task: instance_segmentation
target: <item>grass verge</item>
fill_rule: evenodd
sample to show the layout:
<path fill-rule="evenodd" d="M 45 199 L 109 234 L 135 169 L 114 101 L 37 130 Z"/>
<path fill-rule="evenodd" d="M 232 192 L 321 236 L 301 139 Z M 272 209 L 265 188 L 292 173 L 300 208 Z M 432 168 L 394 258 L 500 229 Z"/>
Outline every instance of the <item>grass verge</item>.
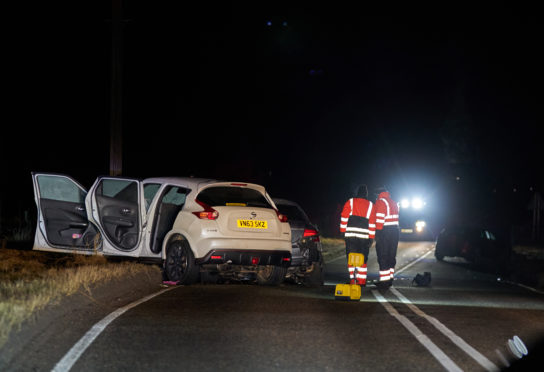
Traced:
<path fill-rule="evenodd" d="M 4 345 L 11 331 L 18 328 L 24 321 L 30 318 L 39 310 L 50 304 L 54 303 L 63 297 L 82 291 L 90 292 L 91 286 L 114 279 L 145 273 L 150 274 L 154 271 L 159 271 L 158 267 L 131 262 L 111 263 L 105 257 L 96 255 L 66 254 L 58 254 L 43 252 L 0 249 L 0 349 Z"/>
<path fill-rule="evenodd" d="M 329 238 L 321 237 L 320 239 L 322 243 L 323 249 L 323 258 L 325 263 L 334 259 L 342 255 L 345 255 L 345 244 L 344 239 L 338 238 Z"/>

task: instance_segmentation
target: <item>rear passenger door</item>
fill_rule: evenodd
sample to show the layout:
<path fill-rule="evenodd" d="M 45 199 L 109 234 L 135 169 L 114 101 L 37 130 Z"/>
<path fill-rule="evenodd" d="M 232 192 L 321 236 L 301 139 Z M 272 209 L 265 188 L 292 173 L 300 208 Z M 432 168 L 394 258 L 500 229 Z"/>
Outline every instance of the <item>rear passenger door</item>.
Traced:
<path fill-rule="evenodd" d="M 134 179 L 115 177 L 99 177 L 92 187 L 87 198 L 87 206 L 89 210 L 89 220 L 100 228 L 103 238 L 103 253 L 113 255 L 138 256 L 143 243 L 143 235 L 146 225 L 145 201 L 141 181 Z"/>

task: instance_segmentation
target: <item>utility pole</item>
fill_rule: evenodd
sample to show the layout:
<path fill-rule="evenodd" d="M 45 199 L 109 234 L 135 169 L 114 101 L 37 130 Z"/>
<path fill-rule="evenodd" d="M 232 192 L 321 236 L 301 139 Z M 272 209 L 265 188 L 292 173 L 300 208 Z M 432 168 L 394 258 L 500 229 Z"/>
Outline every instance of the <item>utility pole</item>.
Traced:
<path fill-rule="evenodd" d="M 111 92 L 110 131 L 110 176 L 120 176 L 122 173 L 122 111 L 123 65 L 122 61 L 123 35 L 123 28 L 124 22 L 122 12 L 122 0 L 112 0 L 112 59 Z"/>
<path fill-rule="evenodd" d="M 542 203 L 543 200 L 539 192 L 535 192 L 530 207 L 533 211 L 532 235 L 532 241 L 540 241 L 540 220 L 541 212 L 544 208 L 544 206 Z"/>

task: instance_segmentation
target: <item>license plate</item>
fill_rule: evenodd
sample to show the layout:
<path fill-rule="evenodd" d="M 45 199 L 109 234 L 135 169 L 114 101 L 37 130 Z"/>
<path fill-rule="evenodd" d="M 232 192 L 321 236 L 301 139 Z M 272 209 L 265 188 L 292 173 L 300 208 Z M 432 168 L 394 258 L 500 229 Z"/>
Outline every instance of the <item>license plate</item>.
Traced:
<path fill-rule="evenodd" d="M 267 221 L 259 220 L 248 220 L 238 219 L 237 222 L 237 226 L 240 228 L 261 229 L 266 229 L 268 228 L 267 223 Z"/>
<path fill-rule="evenodd" d="M 401 232 L 404 233 L 413 233 L 413 229 L 401 229 Z"/>

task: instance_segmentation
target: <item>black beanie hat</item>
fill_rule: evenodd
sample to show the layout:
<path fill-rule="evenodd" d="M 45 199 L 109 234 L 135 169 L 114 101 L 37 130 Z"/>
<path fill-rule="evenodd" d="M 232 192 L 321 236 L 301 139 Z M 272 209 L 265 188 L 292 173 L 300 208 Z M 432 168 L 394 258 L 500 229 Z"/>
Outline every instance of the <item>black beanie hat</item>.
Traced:
<path fill-rule="evenodd" d="M 361 198 L 365 198 L 365 200 L 368 196 L 368 190 L 366 184 L 363 184 L 358 187 L 358 188 L 356 196 Z"/>

